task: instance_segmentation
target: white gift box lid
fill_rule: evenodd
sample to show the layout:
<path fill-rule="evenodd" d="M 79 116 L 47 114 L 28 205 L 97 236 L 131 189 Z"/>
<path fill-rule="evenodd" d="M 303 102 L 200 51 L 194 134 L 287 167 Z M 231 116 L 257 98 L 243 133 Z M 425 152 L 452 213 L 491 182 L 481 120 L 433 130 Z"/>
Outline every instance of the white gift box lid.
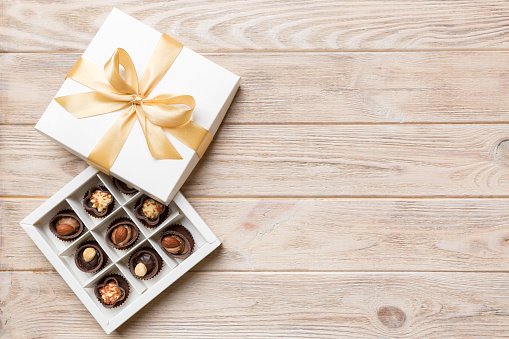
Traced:
<path fill-rule="evenodd" d="M 174 93 L 192 95 L 197 102 L 191 119 L 208 130 L 214 136 L 228 109 L 239 86 L 240 77 L 228 71 L 195 52 L 184 46 L 174 63 L 148 97 L 166 93 Z M 162 202 L 169 203 L 181 187 L 200 159 L 197 153 L 166 132 L 167 136 L 184 159 L 178 160 L 158 160 L 153 158 L 148 148 L 140 125 L 137 120 L 124 146 L 110 170 L 110 174 L 131 185 L 142 190 Z M 102 67 L 118 47 L 128 52 L 132 59 L 140 80 L 147 63 L 162 34 L 117 9 L 113 9 L 84 53 L 82 57 Z M 89 118 L 77 119 L 53 99 L 35 127 L 40 132 L 53 139 L 81 158 L 86 159 L 95 145 L 124 110 L 118 111 Z M 91 89 L 70 79 L 66 79 L 55 97 L 91 91 Z"/>

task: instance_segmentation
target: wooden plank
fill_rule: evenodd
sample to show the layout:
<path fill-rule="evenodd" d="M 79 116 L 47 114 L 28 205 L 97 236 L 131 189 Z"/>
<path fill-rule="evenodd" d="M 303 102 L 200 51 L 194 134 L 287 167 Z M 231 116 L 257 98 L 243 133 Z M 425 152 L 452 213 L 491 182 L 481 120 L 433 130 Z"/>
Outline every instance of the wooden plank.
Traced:
<path fill-rule="evenodd" d="M 292 274 L 268 273 L 189 273 L 164 292 L 110 336 L 106 336 L 99 326 L 56 273 L 4 272 L 0 274 L 1 325 L 0 334 L 11 338 L 54 337 L 68 335 L 70 330 L 84 338 L 149 337 L 153 338 L 182 337 L 197 337 L 218 338 L 246 336 L 254 338 L 280 337 L 361 338 L 385 338 L 402 337 L 421 338 L 502 337 L 509 329 L 509 294 L 507 273 L 428 273 L 410 274 L 400 273 Z"/>
<path fill-rule="evenodd" d="M 309 53 L 305 54 L 267 53 L 205 54 L 212 60 L 242 77 L 241 87 L 225 119 L 224 124 L 356 123 L 477 122 L 509 122 L 509 81 L 503 81 L 509 71 L 509 52 L 435 52 L 430 53 Z M 9 124 L 35 124 L 61 85 L 65 76 L 80 55 L 75 53 L 43 54 L 0 54 L 0 98 L 3 108 L 0 123 Z"/>
<path fill-rule="evenodd" d="M 156 29 L 169 34 L 191 48 L 204 51 L 231 50 L 240 51 L 277 50 L 291 51 L 300 50 L 379 50 L 402 49 L 406 50 L 441 49 L 507 49 L 509 45 L 509 33 L 506 28 L 509 23 L 507 2 L 503 0 L 436 1 L 424 0 L 407 2 L 398 0 L 325 1 L 296 2 L 259 0 L 237 1 L 220 0 L 212 2 L 178 1 L 172 2 L 156 1 L 140 5 L 138 1 L 123 0 L 115 2 L 115 6 Z M 85 3 L 77 1 L 3 1 L 2 7 L 0 51 L 47 51 L 84 50 L 112 8 L 97 0 L 90 0 Z"/>
<path fill-rule="evenodd" d="M 495 271 L 506 271 L 509 257 L 508 199 L 206 199 L 191 199 L 191 203 L 210 226 L 222 242 L 222 246 L 196 267 L 196 271 Z M 53 270 L 51 266 L 18 224 L 21 219 L 42 203 L 41 199 L 0 200 L 0 270 Z"/>
<path fill-rule="evenodd" d="M 433 196 L 475 197 L 506 196 L 509 189 L 508 142 L 501 142 L 509 136 L 509 124 L 489 124 L 485 125 L 385 125 L 309 126 L 305 125 L 283 126 L 222 126 L 211 146 L 183 187 L 183 193 L 189 197 L 328 197 L 391 196 L 396 197 Z M 7 125 L 0 130 L 0 196 L 50 196 L 86 167 L 85 163 L 36 132 L 31 126 Z"/>

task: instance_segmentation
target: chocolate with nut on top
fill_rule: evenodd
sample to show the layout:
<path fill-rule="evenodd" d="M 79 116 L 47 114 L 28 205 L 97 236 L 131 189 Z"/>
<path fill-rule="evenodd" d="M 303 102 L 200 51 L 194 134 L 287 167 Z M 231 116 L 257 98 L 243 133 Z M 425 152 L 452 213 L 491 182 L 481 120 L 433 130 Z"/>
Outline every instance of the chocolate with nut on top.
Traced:
<path fill-rule="evenodd" d="M 136 251 L 130 258 L 129 263 L 129 268 L 131 272 L 136 278 L 144 280 L 150 279 L 154 277 L 161 270 L 162 264 L 162 259 L 158 253 L 154 249 L 149 247 L 145 247 Z"/>
<path fill-rule="evenodd" d="M 81 245 L 77 250 L 74 258 L 77 268 L 84 272 L 89 273 L 94 273 L 99 271 L 105 266 L 107 261 L 107 257 L 105 253 L 98 243 L 94 241 L 90 241 Z"/>
<path fill-rule="evenodd" d="M 50 220 L 49 225 L 50 230 L 55 236 L 61 240 L 66 241 L 70 241 L 75 239 L 80 236 L 83 232 L 84 227 L 83 223 L 79 218 L 73 210 L 67 209 L 59 212 Z"/>
<path fill-rule="evenodd" d="M 138 219 L 147 227 L 155 227 L 161 224 L 166 218 L 168 214 L 168 207 L 164 205 L 145 195 L 143 195 L 137 202 L 135 209 L 135 214 Z"/>
<path fill-rule="evenodd" d="M 124 250 L 129 248 L 134 245 L 139 235 L 139 231 L 137 227 L 131 219 L 123 217 L 115 220 L 111 223 L 106 232 L 105 239 L 108 244 L 112 247 L 116 249 Z"/>
<path fill-rule="evenodd" d="M 127 298 L 130 292 L 128 283 L 123 277 L 117 274 L 113 274 L 105 277 L 99 281 L 94 290 L 94 293 L 100 303 L 106 308 L 114 308 L 120 306 Z"/>
<path fill-rule="evenodd" d="M 114 205 L 115 200 L 113 196 L 104 186 L 97 185 L 92 187 L 87 191 L 85 195 L 82 203 L 85 210 L 91 215 L 97 218 L 104 218 L 113 211 Z"/>
<path fill-rule="evenodd" d="M 165 253 L 172 257 L 177 258 L 183 259 L 188 257 L 192 253 L 195 244 L 194 239 L 191 234 L 184 226 L 180 225 L 172 225 L 165 229 L 161 234 L 159 239 L 159 243 L 161 247 Z"/>

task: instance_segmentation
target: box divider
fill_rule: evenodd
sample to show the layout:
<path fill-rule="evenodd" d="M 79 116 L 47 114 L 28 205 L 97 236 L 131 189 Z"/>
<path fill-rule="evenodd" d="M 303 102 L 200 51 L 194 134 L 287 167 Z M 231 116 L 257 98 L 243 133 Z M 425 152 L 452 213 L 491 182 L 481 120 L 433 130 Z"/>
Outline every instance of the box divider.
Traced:
<path fill-rule="evenodd" d="M 111 261 L 111 259 L 110 258 L 109 262 L 105 268 L 98 272 L 92 277 L 85 281 L 82 286 L 85 288 L 93 288 L 96 283 L 103 277 L 112 271 L 115 267 L 115 263 Z"/>
<path fill-rule="evenodd" d="M 133 205 L 133 209 L 135 201 L 139 199 L 143 194 L 142 192 L 137 192 L 139 193 L 136 193 L 128 199 L 126 201 L 125 205 Z"/>
<path fill-rule="evenodd" d="M 125 212 L 129 217 L 136 225 L 145 238 L 148 238 L 150 235 L 150 231 L 139 221 L 134 212 L 134 211 L 127 206 L 123 206 L 123 209 Z"/>
<path fill-rule="evenodd" d="M 91 231 L 90 233 L 92 234 L 94 238 L 105 252 L 111 261 L 115 262 L 118 260 L 119 256 L 106 242 L 104 238 L 102 235 L 97 233 L 97 231 Z"/>
<path fill-rule="evenodd" d="M 104 174 L 100 172 L 97 175 L 102 183 L 103 183 L 113 196 L 120 205 L 124 205 L 126 201 L 125 200 L 124 196 L 119 192 L 109 178 Z"/>
<path fill-rule="evenodd" d="M 114 210 L 96 225 L 95 224 L 95 228 L 107 227 L 106 223 L 107 224 L 110 223 L 119 216 L 117 215 L 122 212 L 122 205 L 116 201 L 115 204 L 116 204 Z"/>
<path fill-rule="evenodd" d="M 161 224 L 158 228 L 152 231 L 150 236 L 152 237 L 153 235 L 158 233 L 169 225 L 175 223 L 184 217 L 184 216 L 180 211 L 176 205 L 173 206 L 172 212 Z"/>
<path fill-rule="evenodd" d="M 132 275 L 126 263 L 122 261 L 119 261 L 115 264 L 122 274 L 128 281 L 131 286 L 140 294 L 147 290 L 147 286 L 143 283 L 143 281 L 136 278 Z"/>
<path fill-rule="evenodd" d="M 64 249 L 59 252 L 58 256 L 68 256 L 72 254 L 69 252 L 74 252 L 74 250 L 76 250 L 80 243 L 82 243 L 86 238 L 91 237 L 91 232 L 88 230 L 85 232 L 80 236 L 76 239 L 71 242 L 69 242 L 69 245 Z"/>
<path fill-rule="evenodd" d="M 123 261 L 123 260 L 127 261 L 131 255 L 133 253 L 141 247 L 148 245 L 147 240 L 148 239 L 142 239 L 137 241 L 139 242 L 136 244 L 131 248 L 125 251 L 123 251 L 122 255 L 119 255 L 119 258 L 115 261 L 118 262 Z"/>
<path fill-rule="evenodd" d="M 93 222 L 91 218 L 84 209 L 83 207 L 77 199 L 72 197 L 67 197 L 65 200 L 73 210 L 78 216 L 87 228 L 88 230 L 92 230 L 96 225 Z"/>

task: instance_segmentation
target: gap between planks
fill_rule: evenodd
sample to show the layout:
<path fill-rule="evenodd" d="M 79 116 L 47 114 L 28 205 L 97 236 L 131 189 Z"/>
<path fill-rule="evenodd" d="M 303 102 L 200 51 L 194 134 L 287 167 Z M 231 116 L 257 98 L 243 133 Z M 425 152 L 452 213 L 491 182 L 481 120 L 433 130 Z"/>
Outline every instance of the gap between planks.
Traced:
<path fill-rule="evenodd" d="M 449 49 L 445 48 L 443 49 L 374 49 L 370 50 L 354 49 L 347 49 L 337 50 L 331 49 L 295 50 L 269 50 L 271 49 L 263 50 L 248 50 L 244 51 L 234 50 L 222 50 L 218 51 L 208 50 L 193 50 L 196 52 L 202 54 L 272 54 L 276 53 L 285 54 L 297 54 L 330 53 L 335 53 L 339 54 L 344 53 L 418 53 L 441 52 L 509 52 L 509 49 Z M 37 51 L 26 51 L 22 50 L 16 51 L 13 50 L 9 51 L 0 51 L 0 54 L 65 54 L 81 54 L 85 51 L 76 50 L 70 51 L 66 50 L 60 51 L 56 50 L 50 51 L 45 51 L 41 50 Z"/>
<path fill-rule="evenodd" d="M 377 125 L 389 125 L 387 126 L 396 125 L 398 126 L 403 125 L 488 125 L 509 124 L 509 120 L 505 121 L 483 121 L 469 122 L 465 121 L 461 122 L 430 122 L 432 121 L 424 122 L 413 121 L 405 122 L 311 122 L 302 122 L 266 123 L 235 122 L 225 122 L 221 125 L 236 126 L 261 126 L 259 127 L 268 126 L 361 126 L 366 125 L 370 126 Z M 0 122 L 0 126 L 36 126 L 32 123 L 4 123 Z"/>

